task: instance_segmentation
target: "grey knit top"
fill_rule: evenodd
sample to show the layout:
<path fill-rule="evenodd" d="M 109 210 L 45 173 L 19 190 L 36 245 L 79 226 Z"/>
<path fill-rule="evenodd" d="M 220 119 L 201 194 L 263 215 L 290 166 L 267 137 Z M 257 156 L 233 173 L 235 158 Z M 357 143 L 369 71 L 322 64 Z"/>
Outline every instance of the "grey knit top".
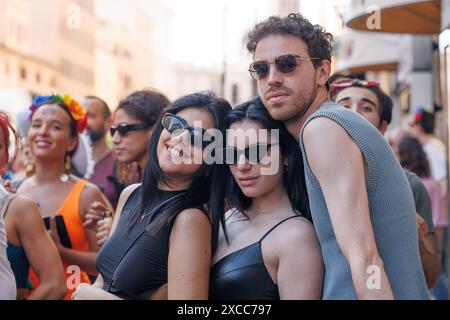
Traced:
<path fill-rule="evenodd" d="M 323 295 L 323 299 L 356 299 L 357 295 L 352 280 L 350 267 L 338 244 L 334 233 L 326 203 L 319 183 L 311 171 L 303 143 L 303 135 L 304 129 L 311 120 L 320 117 L 325 117 L 339 124 L 357 144 L 361 151 L 366 165 L 367 177 L 366 181 L 369 204 L 370 216 L 379 253 L 396 299 L 429 299 L 428 291 L 419 255 L 418 240 L 418 234 L 413 195 L 403 170 L 388 144 L 376 128 L 360 115 L 334 103 L 326 102 L 314 114 L 309 117 L 302 128 L 300 140 L 305 166 L 305 176 L 313 221 L 321 247 L 325 268 Z"/>

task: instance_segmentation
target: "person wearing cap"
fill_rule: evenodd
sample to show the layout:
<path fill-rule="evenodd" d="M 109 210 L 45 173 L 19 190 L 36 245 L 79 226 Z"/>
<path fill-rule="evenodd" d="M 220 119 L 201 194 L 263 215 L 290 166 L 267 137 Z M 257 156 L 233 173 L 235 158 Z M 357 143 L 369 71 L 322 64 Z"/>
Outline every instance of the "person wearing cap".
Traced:
<path fill-rule="evenodd" d="M 344 107 L 360 114 L 379 130 L 383 136 L 387 131 L 392 119 L 392 110 L 393 106 L 392 99 L 381 90 L 379 82 L 372 82 L 343 77 L 335 79 L 331 84 L 331 99 Z M 434 231 L 431 201 L 426 188 L 424 184 L 417 175 L 409 171 L 405 170 L 414 198 L 417 213 L 419 241 L 419 246 L 422 264 L 426 278 L 428 287 L 431 289 L 435 286 L 439 278 L 440 269 L 436 235 Z"/>

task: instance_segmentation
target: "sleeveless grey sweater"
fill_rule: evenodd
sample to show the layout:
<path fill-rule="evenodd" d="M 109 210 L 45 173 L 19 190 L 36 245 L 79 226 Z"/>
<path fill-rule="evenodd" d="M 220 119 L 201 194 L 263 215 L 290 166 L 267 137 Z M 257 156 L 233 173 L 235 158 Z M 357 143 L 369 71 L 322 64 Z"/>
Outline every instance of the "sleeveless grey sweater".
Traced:
<path fill-rule="evenodd" d="M 370 215 L 375 236 L 377 247 L 396 299 L 430 299 L 419 255 L 417 223 L 413 197 L 408 181 L 398 161 L 385 140 L 378 130 L 365 119 L 357 113 L 331 102 L 324 104 L 311 116 L 307 120 L 303 126 L 300 139 L 302 152 L 305 165 L 305 176 L 312 217 L 322 252 L 325 268 L 323 295 L 323 299 L 357 299 L 349 265 L 338 244 L 333 230 L 329 214 L 320 185 L 310 169 L 307 159 L 303 142 L 303 131 L 310 121 L 319 117 L 325 117 L 332 120 L 341 126 L 355 142 L 359 147 L 367 165 L 367 187 Z"/>

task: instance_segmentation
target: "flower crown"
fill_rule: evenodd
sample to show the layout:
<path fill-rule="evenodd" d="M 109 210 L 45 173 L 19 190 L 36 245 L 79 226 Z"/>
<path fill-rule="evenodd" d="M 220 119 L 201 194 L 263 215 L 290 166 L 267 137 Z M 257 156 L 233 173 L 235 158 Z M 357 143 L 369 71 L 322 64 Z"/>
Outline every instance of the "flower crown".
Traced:
<path fill-rule="evenodd" d="M 29 119 L 31 119 L 35 111 L 41 106 L 48 103 L 60 103 L 66 107 L 71 116 L 76 122 L 77 133 L 81 134 L 87 127 L 87 113 L 79 103 L 74 99 L 70 95 L 66 94 L 64 96 L 54 95 L 48 96 L 39 96 L 34 99 L 33 104 L 29 107 L 30 113 Z"/>

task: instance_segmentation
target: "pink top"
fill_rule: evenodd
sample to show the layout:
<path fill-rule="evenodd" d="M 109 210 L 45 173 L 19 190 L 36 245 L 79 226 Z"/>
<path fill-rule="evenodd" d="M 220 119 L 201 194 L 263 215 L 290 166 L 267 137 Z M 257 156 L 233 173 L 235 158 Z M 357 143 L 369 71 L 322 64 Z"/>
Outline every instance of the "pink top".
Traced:
<path fill-rule="evenodd" d="M 435 228 L 443 228 L 448 226 L 448 214 L 446 208 L 446 199 L 443 198 L 441 194 L 441 189 L 439 184 L 431 177 L 421 178 L 427 190 L 431 200 L 432 208 L 432 213 L 433 223 Z"/>

